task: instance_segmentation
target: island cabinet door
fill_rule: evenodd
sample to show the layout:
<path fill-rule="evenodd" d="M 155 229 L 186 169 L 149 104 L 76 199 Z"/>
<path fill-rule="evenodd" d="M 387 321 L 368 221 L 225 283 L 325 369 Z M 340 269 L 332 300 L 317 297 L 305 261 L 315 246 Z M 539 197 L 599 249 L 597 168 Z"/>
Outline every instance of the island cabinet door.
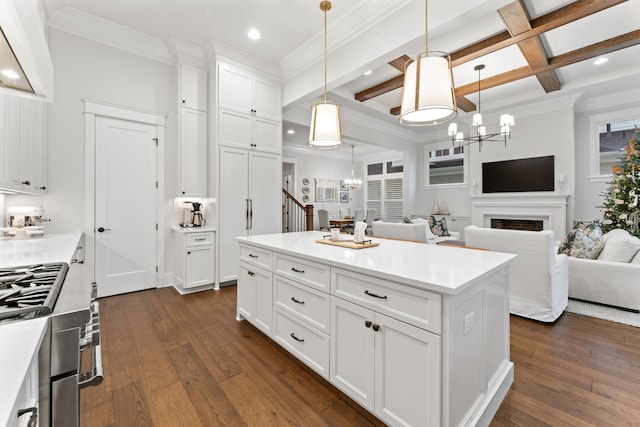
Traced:
<path fill-rule="evenodd" d="M 440 357 L 441 351 L 440 336 L 384 315 L 376 313 L 372 329 L 375 333 L 375 413 L 386 423 L 393 426 L 405 426 L 436 427 L 440 426 L 441 384 L 441 368 Z"/>
<path fill-rule="evenodd" d="M 272 273 L 240 261 L 239 272 L 237 282 L 237 313 L 239 318 L 243 317 L 259 329 L 268 336 L 272 335 L 273 316 L 272 309 Z"/>
<path fill-rule="evenodd" d="M 331 326 L 330 381 L 338 388 L 362 406 L 374 413 L 374 395 L 374 334 L 371 327 L 374 319 L 374 312 L 336 297 L 331 297 Z"/>

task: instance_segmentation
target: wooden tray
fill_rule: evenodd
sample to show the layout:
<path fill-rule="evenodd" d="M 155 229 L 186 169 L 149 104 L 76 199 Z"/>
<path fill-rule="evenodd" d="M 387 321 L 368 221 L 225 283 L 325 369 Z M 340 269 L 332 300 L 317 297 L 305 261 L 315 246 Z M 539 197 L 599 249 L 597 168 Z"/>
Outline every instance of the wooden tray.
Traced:
<path fill-rule="evenodd" d="M 372 240 L 366 240 L 362 243 L 356 243 L 351 239 L 341 239 L 336 241 L 329 239 L 319 239 L 315 242 L 319 243 L 337 246 L 354 249 L 359 249 L 368 248 L 372 247 L 379 246 L 380 243 L 371 241 Z"/>

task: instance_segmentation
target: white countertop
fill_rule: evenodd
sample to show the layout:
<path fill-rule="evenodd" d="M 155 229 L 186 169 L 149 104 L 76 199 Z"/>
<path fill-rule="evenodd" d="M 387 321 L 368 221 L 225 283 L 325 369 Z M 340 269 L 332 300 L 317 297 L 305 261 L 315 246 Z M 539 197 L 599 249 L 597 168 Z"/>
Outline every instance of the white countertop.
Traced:
<path fill-rule="evenodd" d="M 73 233 L 45 234 L 44 236 L 24 239 L 13 239 L 9 238 L 0 240 L 0 268 L 18 266 L 41 263 L 62 262 L 70 262 L 77 247 L 82 232 L 71 232 Z"/>
<path fill-rule="evenodd" d="M 3 324 L 0 328 L 0 426 L 10 425 L 10 419 L 18 414 L 12 412 L 20 391 L 22 384 L 34 357 L 37 357 L 37 353 L 47 325 L 47 317 Z"/>
<path fill-rule="evenodd" d="M 217 227 L 213 226 L 189 227 L 184 227 L 176 226 L 175 225 L 171 227 L 172 231 L 176 232 L 185 233 L 208 232 L 215 232 Z"/>
<path fill-rule="evenodd" d="M 496 252 L 383 239 L 371 239 L 375 242 L 380 242 L 379 246 L 362 249 L 352 249 L 317 243 L 327 233 L 316 231 L 275 234 L 240 237 L 236 238 L 241 242 L 251 243 L 264 248 L 295 256 L 306 258 L 338 267 L 343 267 L 358 272 L 445 294 L 456 294 L 473 285 L 474 282 L 515 259 L 516 255 Z"/>

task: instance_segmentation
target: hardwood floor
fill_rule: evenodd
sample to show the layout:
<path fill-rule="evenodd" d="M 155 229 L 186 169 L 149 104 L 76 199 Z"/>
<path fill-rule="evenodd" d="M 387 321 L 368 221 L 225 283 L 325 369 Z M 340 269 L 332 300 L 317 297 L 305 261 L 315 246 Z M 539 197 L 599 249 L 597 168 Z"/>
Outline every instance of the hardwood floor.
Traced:
<path fill-rule="evenodd" d="M 189 427 L 200 426 L 381 426 L 380 422 L 249 324 L 235 321 L 236 289 L 229 287 L 217 292 L 211 290 L 181 297 L 173 288 L 164 288 L 100 299 L 102 346 L 105 380 L 101 385 L 82 390 L 81 422 L 83 427 L 125 426 Z M 511 359 L 515 364 L 515 381 L 491 425 L 496 426 L 638 426 L 640 418 L 640 329 L 569 313 L 565 313 L 553 326 L 511 316 Z"/>

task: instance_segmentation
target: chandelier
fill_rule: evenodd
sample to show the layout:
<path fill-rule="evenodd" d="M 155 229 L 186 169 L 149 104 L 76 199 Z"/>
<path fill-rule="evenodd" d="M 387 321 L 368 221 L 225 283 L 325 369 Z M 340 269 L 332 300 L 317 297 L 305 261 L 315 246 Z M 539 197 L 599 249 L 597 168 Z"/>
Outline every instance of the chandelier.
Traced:
<path fill-rule="evenodd" d="M 400 123 L 409 126 L 419 126 L 434 125 L 448 121 L 457 116 L 457 109 L 454 91 L 453 77 L 451 69 L 450 57 L 446 52 L 429 51 L 428 44 L 428 1 L 425 0 L 425 52 L 417 56 L 415 60 L 406 62 L 405 69 L 401 108 L 401 113 L 399 119 Z"/>
<path fill-rule="evenodd" d="M 360 190 L 362 185 L 362 181 L 359 179 L 355 178 L 354 169 L 354 145 L 351 145 L 352 152 L 351 155 L 351 178 L 348 178 L 344 180 L 346 185 L 347 186 L 349 190 Z"/>
<path fill-rule="evenodd" d="M 469 145 L 476 142 L 479 144 L 479 151 L 481 151 L 483 142 L 487 141 L 496 142 L 504 142 L 506 148 L 507 139 L 511 137 L 511 127 L 514 126 L 514 117 L 509 114 L 502 114 L 500 117 L 500 132 L 488 134 L 486 128 L 483 123 L 481 112 L 481 103 L 480 76 L 481 70 L 485 68 L 485 64 L 479 64 L 474 67 L 474 71 L 478 71 L 478 111 L 473 116 L 472 125 L 476 127 L 476 135 L 465 137 L 462 132 L 458 132 L 458 128 L 456 123 L 451 123 L 448 129 L 448 133 L 452 140 L 453 146 L 458 146 Z"/>
<path fill-rule="evenodd" d="M 309 140 L 307 144 L 311 147 L 328 149 L 337 147 L 343 144 L 341 137 L 340 114 L 340 104 L 327 101 L 327 18 L 326 20 L 327 11 L 331 9 L 331 1 L 321 1 L 320 8 L 324 13 L 324 98 L 323 102 L 316 102 L 313 106 Z"/>

